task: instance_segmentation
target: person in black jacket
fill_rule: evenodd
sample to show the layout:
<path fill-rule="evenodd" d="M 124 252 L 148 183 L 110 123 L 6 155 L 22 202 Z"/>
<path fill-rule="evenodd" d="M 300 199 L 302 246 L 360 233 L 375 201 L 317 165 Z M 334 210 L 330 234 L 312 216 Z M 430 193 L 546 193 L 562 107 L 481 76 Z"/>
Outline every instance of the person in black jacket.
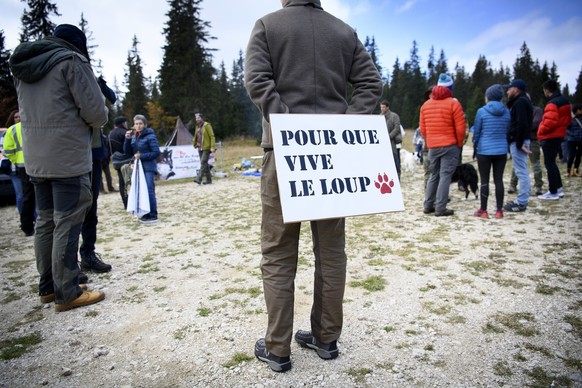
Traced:
<path fill-rule="evenodd" d="M 127 118 L 123 116 L 120 116 L 115 118 L 114 122 L 115 128 L 109 133 L 108 137 L 110 152 L 111 156 L 116 152 L 124 153 L 125 132 L 128 130 L 127 125 Z M 116 169 L 118 177 L 119 192 L 125 209 L 127 208 L 127 204 L 128 196 L 124 179 L 120 169 Z"/>

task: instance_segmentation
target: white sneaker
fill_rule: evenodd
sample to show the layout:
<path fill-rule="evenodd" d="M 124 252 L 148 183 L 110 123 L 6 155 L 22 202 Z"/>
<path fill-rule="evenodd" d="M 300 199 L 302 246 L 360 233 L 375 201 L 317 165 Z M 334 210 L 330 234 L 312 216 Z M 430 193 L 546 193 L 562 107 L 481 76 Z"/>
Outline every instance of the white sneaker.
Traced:
<path fill-rule="evenodd" d="M 563 187 L 561 187 L 557 189 L 557 195 L 560 197 L 558 198 L 562 198 L 566 195 L 565 194 Z"/>
<path fill-rule="evenodd" d="M 550 192 L 545 193 L 545 194 L 538 196 L 539 199 L 544 200 L 559 200 L 560 197 L 559 197 L 558 193 L 553 194 Z"/>

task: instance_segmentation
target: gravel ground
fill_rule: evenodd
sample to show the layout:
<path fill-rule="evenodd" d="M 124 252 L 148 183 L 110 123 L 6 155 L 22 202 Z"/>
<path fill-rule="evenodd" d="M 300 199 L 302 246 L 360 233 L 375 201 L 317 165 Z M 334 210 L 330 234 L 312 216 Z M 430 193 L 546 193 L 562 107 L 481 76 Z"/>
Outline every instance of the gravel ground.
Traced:
<path fill-rule="evenodd" d="M 101 195 L 97 250 L 114 269 L 110 274 L 90 274 L 90 288 L 104 290 L 107 299 L 95 305 L 61 313 L 39 302 L 32 240 L 19 233 L 16 211 L 11 205 L 0 208 L 0 278 L 1 340 L 0 387 L 409 387 L 582 386 L 582 269 L 581 238 L 582 178 L 564 178 L 566 199 L 543 202 L 534 197 L 526 213 L 508 214 L 501 220 L 483 220 L 471 216 L 479 204 L 451 185 L 451 208 L 456 211 L 455 216 L 438 218 L 422 214 L 422 169 L 418 165 L 415 171 L 402 173 L 405 212 L 348 218 L 347 223 L 348 271 L 345 304 L 344 330 L 339 342 L 340 356 L 335 361 L 320 361 L 315 352 L 292 345 L 293 370 L 283 374 L 275 373 L 253 357 L 254 340 L 264 335 L 266 319 L 259 265 L 260 206 L 258 178 L 231 174 L 207 187 L 187 182 L 165 182 L 157 186 L 160 223 L 145 226 L 123 211 L 118 194 Z M 295 328 L 308 328 L 313 269 L 309 225 L 304 222 L 296 287 Z"/>

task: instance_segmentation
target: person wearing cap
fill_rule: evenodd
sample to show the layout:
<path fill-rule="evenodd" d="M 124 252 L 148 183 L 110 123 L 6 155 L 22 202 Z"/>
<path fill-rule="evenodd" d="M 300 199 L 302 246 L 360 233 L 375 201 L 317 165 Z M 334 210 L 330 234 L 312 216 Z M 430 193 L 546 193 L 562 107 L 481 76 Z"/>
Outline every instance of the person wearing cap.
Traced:
<path fill-rule="evenodd" d="M 90 173 L 92 169 L 92 136 L 100 136 L 99 128 L 107 122 L 107 110 L 104 96 L 91 67 L 84 33 L 74 25 L 63 24 L 56 27 L 53 36 L 33 42 L 23 42 L 14 51 L 9 61 L 17 92 L 22 124 L 23 150 L 26 160 L 26 169 L 35 187 L 38 217 L 36 222 L 35 245 L 36 264 L 40 275 L 39 290 L 41 302 L 46 303 L 54 301 L 57 312 L 101 302 L 106 295 L 100 291 L 87 291 L 79 286 L 80 270 L 77 261 L 77 249 L 82 225 L 86 214 L 92 204 Z"/>
<path fill-rule="evenodd" d="M 124 153 L 125 134 L 128 130 L 127 125 L 127 118 L 124 116 L 119 116 L 114 119 L 114 123 L 115 127 L 110 132 L 108 136 L 108 141 L 110 149 L 110 153 L 112 156 L 115 152 Z M 125 210 L 127 207 L 128 195 L 124 178 L 120 168 L 116 169 L 118 177 L 118 188 L 123 204 Z"/>
<path fill-rule="evenodd" d="M 530 179 L 527 158 L 530 153 L 530 134 L 533 118 L 533 107 L 531 102 L 526 93 L 526 83 L 520 79 L 515 79 L 510 84 L 504 85 L 508 99 L 507 105 L 510 111 L 510 124 L 507 138 L 512 159 L 513 170 L 518 178 L 519 184 L 519 192 L 516 199 L 505 204 L 504 210 L 510 212 L 521 212 L 527 209 L 530 196 Z"/>
<path fill-rule="evenodd" d="M 505 92 L 500 84 L 494 84 L 485 91 L 485 101 L 486 105 L 478 109 L 474 122 L 473 146 L 476 152 L 481 185 L 480 186 L 480 208 L 475 212 L 474 216 L 487 219 L 489 215 L 487 209 L 489 194 L 489 181 L 491 169 L 493 172 L 493 179 L 495 186 L 496 209 L 495 218 L 499 219 L 503 218 L 504 192 L 503 175 L 507 159 L 507 132 L 509 128 L 510 118 L 509 110 L 501 101 Z"/>
<path fill-rule="evenodd" d="M 437 85 L 432 89 L 431 96 L 422 106 L 420 112 L 420 130 L 429 150 L 428 155 L 430 162 L 430 176 L 426 186 L 424 203 L 423 205 L 425 214 L 433 213 L 437 216 L 450 216 L 454 214 L 453 210 L 446 208 L 452 177 L 460 161 L 461 149 L 464 143 L 466 132 L 466 125 L 465 116 L 461 105 L 457 99 L 453 98 L 452 92 L 454 84 L 452 79 L 449 75 L 442 73 L 439 77 Z"/>
<path fill-rule="evenodd" d="M 572 121 L 571 106 L 566 98 L 560 93 L 558 83 L 554 80 L 548 80 L 542 85 L 544 94 L 549 100 L 544 110 L 544 113 L 537 134 L 542 147 L 548 181 L 549 191 L 537 197 L 543 200 L 556 200 L 564 196 L 564 192 L 560 172 L 556 161 L 562 142 L 566 135 L 568 127 Z"/>
<path fill-rule="evenodd" d="M 541 122 L 543 114 L 543 109 L 533 104 L 533 118 L 532 127 L 530 133 L 530 146 L 529 148 L 531 152 L 529 156 L 530 165 L 533 171 L 535 194 L 537 196 L 543 194 L 543 173 L 541 163 L 541 146 L 537 136 L 537 131 Z M 507 191 L 508 194 L 513 194 L 517 192 L 518 183 L 518 179 L 512 168 L 509 188 Z M 531 97 L 528 92 L 526 94 L 531 102 Z"/>
<path fill-rule="evenodd" d="M 196 127 L 195 134 L 193 138 L 193 146 L 198 150 L 201 164 L 197 177 L 193 179 L 195 183 L 207 185 L 212 183 L 212 178 L 209 165 L 210 153 L 216 151 L 215 146 L 215 138 L 212 126 L 209 122 L 205 121 L 204 116 L 200 113 L 195 113 Z M 202 180 L 205 177 L 206 179 L 203 183 Z"/>

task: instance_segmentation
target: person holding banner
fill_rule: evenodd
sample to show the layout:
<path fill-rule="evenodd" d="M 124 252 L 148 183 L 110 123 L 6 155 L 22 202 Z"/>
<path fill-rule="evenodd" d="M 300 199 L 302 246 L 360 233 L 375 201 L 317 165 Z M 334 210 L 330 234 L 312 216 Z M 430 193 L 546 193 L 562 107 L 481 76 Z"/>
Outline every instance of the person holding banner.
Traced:
<path fill-rule="evenodd" d="M 253 28 L 246 51 L 245 86 L 252 100 L 263 114 L 263 130 L 261 146 L 264 150 L 261 181 L 262 216 L 261 239 L 263 286 L 268 315 L 267 335 L 255 342 L 255 356 L 277 372 L 284 372 L 291 369 L 291 341 L 293 336 L 294 282 L 297 269 L 300 223 L 284 224 L 278 186 L 269 116 L 274 113 L 371 114 L 382 94 L 382 80 L 370 56 L 352 28 L 323 10 L 320 0 L 281 0 L 283 8 L 259 19 Z M 312 238 L 315 263 L 313 303 L 311 313 L 311 331 L 296 331 L 295 340 L 300 346 L 315 350 L 321 359 L 335 359 L 339 354 L 337 344 L 343 326 L 343 313 L 342 306 L 346 279 L 345 218 L 311 221 Z M 353 95 L 349 102 L 346 98 L 348 84 L 353 85 Z"/>
<path fill-rule="evenodd" d="M 157 172 L 157 158 L 161 154 L 158 141 L 153 129 L 147 127 L 147 120 L 145 116 L 137 114 L 134 118 L 134 124 L 135 134 L 130 130 L 126 131 L 126 137 L 124 145 L 125 154 L 134 154 L 136 160 L 140 160 L 143 168 L 149 196 L 150 212 L 144 215 L 140 218 L 140 222 L 145 223 L 156 223 L 158 220 L 157 205 L 155 193 L 155 186 L 154 179 Z"/>

